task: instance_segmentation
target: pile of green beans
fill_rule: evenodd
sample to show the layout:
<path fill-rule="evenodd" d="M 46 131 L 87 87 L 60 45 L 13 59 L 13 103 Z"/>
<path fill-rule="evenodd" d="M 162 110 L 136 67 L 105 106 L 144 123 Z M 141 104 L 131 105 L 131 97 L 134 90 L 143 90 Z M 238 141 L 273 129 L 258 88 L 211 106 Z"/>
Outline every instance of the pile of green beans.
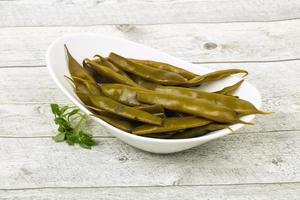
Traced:
<path fill-rule="evenodd" d="M 69 79 L 73 82 L 74 90 L 78 97 L 93 114 L 93 115 L 118 128 L 132 134 L 148 137 L 163 139 L 182 139 L 202 136 L 216 130 L 224 129 L 235 123 L 253 124 L 241 120 L 239 117 L 250 114 L 267 114 L 267 112 L 260 111 L 254 105 L 247 101 L 232 95 L 242 84 L 243 79 L 235 84 L 218 91 L 212 92 L 201 91 L 195 87 L 204 83 L 208 84 L 212 82 L 234 74 L 239 74 L 248 75 L 247 71 L 239 69 L 235 69 L 221 70 L 202 75 L 198 75 L 178 67 L 166 63 L 149 60 L 142 60 L 123 57 L 115 53 L 110 53 L 108 57 L 103 57 L 97 54 L 92 58 L 85 58 L 82 65 L 76 61 L 65 46 L 70 75 Z"/>

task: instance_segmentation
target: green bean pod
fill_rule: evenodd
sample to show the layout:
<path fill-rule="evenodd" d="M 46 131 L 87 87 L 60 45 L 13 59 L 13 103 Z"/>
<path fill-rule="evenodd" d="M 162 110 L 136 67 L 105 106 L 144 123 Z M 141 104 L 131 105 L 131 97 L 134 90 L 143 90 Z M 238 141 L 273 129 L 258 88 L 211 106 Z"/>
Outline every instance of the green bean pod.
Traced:
<path fill-rule="evenodd" d="M 96 82 L 99 83 L 105 83 L 112 82 L 112 80 L 104 76 L 103 76 L 96 71 L 92 66 L 87 64 L 85 60 L 84 60 L 82 64 L 83 64 L 83 68 L 87 70 L 93 77 Z"/>
<path fill-rule="evenodd" d="M 87 107 L 92 113 L 102 115 L 110 115 L 120 117 L 109 112 L 99 108 L 89 105 L 85 105 L 85 107 Z"/>
<path fill-rule="evenodd" d="M 88 95 L 90 95 L 90 94 L 87 89 L 85 85 L 81 84 L 76 84 L 75 87 L 75 92 L 79 99 L 86 105 L 92 104 L 91 103 L 91 102 Z"/>
<path fill-rule="evenodd" d="M 146 92 L 138 92 L 137 99 L 141 102 L 151 104 L 158 104 L 164 107 L 164 108 L 177 111 L 194 115 L 222 123 L 238 123 L 251 124 L 251 123 L 240 120 L 236 112 L 227 108 L 223 106 L 217 105 L 212 102 L 206 100 L 200 99 L 191 98 L 186 96 L 181 96 L 172 94 L 156 92 Z"/>
<path fill-rule="evenodd" d="M 215 93 L 226 95 L 228 95 L 238 89 L 244 81 L 243 78 L 242 80 L 238 82 L 233 85 L 226 87 L 221 90 L 214 92 Z"/>
<path fill-rule="evenodd" d="M 189 82 L 181 84 L 181 86 L 185 86 L 190 87 L 200 85 L 203 83 L 204 83 L 221 79 L 229 76 L 235 74 L 243 73 L 244 74 L 243 77 L 249 74 L 248 73 L 246 70 L 238 69 L 228 69 L 224 70 L 220 70 L 209 73 L 203 75 L 199 75 L 196 77 L 192 79 L 191 79 L 187 81 Z"/>
<path fill-rule="evenodd" d="M 143 89 L 132 87 L 122 84 L 100 84 L 99 86 L 101 90 L 104 94 L 105 95 L 115 100 L 124 104 L 132 106 L 137 106 L 142 104 L 137 100 L 136 95 L 137 97 L 137 92 L 142 90 L 143 92 Z"/>
<path fill-rule="evenodd" d="M 131 62 L 131 61 L 121 56 L 114 53 L 110 53 L 108 59 L 114 64 L 125 71 L 134 74 L 143 78 L 147 80 L 151 81 L 165 85 L 177 85 L 182 84 L 187 82 L 187 79 L 182 76 L 179 74 L 172 72 L 164 70 L 162 70 L 158 68 L 154 68 L 143 64 Z"/>
<path fill-rule="evenodd" d="M 74 77 L 72 78 L 65 76 L 67 78 L 72 82 L 74 86 L 74 90 L 79 99 L 85 104 L 90 105 L 91 103 L 90 98 L 89 100 L 89 95 L 94 93 L 95 94 L 100 94 L 100 90 L 96 87 L 95 89 L 93 86 L 93 84 L 87 81 L 83 80 L 80 78 Z"/>
<path fill-rule="evenodd" d="M 194 78 L 198 75 L 186 70 L 185 70 L 182 68 L 177 67 L 170 64 L 165 63 L 156 61 L 148 60 L 141 60 L 137 59 L 129 58 L 130 61 L 146 65 L 156 68 L 168 71 L 177 73 L 186 78 L 186 79 L 190 79 Z"/>
<path fill-rule="evenodd" d="M 118 116 L 102 109 L 92 106 L 86 105 L 84 105 L 88 108 L 95 114 L 103 115 L 106 116 L 110 117 L 117 118 L 125 120 L 127 120 L 126 118 Z M 162 118 L 166 118 L 166 117 L 165 113 L 161 112 L 161 113 L 156 112 L 158 113 L 150 113 L 153 114 L 155 116 Z M 136 108 L 139 110 L 142 110 L 138 108 Z"/>
<path fill-rule="evenodd" d="M 142 122 L 156 125 L 160 125 L 162 124 L 162 120 L 161 118 L 154 115 L 141 110 L 136 109 L 122 104 L 116 101 L 104 96 L 90 96 L 90 99 L 93 105 L 101 109 L 112 113 L 129 119 L 138 121 Z"/>
<path fill-rule="evenodd" d="M 183 130 L 188 128 L 192 128 L 206 125 L 207 124 L 211 123 L 211 121 L 206 119 L 190 116 L 186 117 L 174 117 L 166 118 L 163 123 L 162 126 L 153 125 L 145 124 L 137 127 L 132 130 L 132 133 L 138 135 L 142 135 L 158 133 L 162 133 L 166 132 Z"/>
<path fill-rule="evenodd" d="M 221 94 L 212 93 L 196 89 L 188 88 L 175 87 L 167 86 L 169 87 L 163 86 L 156 86 L 155 91 L 161 92 L 163 93 L 180 95 L 207 101 L 212 102 L 217 105 L 225 107 L 243 115 L 254 114 L 267 114 L 269 113 L 265 112 L 259 110 L 251 103 L 245 100 L 234 97 Z"/>
<path fill-rule="evenodd" d="M 97 83 L 96 82 L 91 74 L 78 63 L 73 57 L 70 53 L 66 45 L 64 45 L 65 51 L 66 51 L 67 61 L 68 66 L 71 76 L 74 76 L 93 83 Z"/>
<path fill-rule="evenodd" d="M 130 79 L 130 77 L 125 73 L 127 72 L 125 72 L 109 61 L 108 59 L 97 54 L 97 55 L 94 56 L 95 60 L 95 62 L 99 63 L 98 64 L 106 66 L 112 69 L 118 73 Z"/>
<path fill-rule="evenodd" d="M 141 87 L 132 80 L 127 77 L 126 77 L 122 75 L 110 68 L 106 66 L 102 65 L 99 64 L 91 60 L 87 59 L 85 59 L 85 62 L 93 67 L 93 69 L 97 71 L 97 72 L 103 76 L 108 78 L 118 83 L 120 83 L 137 87 Z"/>
<path fill-rule="evenodd" d="M 158 117 L 162 118 L 166 118 L 166 116 L 164 112 L 163 108 L 156 105 L 148 105 L 147 107 L 145 106 L 133 107 L 139 110 L 147 112 L 152 114 Z M 87 105 L 86 106 L 86 107 L 91 109 L 92 110 L 98 112 L 96 113 L 101 115 L 105 114 L 106 116 L 110 114 L 112 115 L 114 114 L 109 113 L 109 112 L 102 109 Z"/>
<path fill-rule="evenodd" d="M 136 96 L 138 91 L 145 91 L 142 89 L 122 84 L 99 84 L 99 86 L 104 95 L 114 100 L 127 105 L 134 106 L 134 108 L 148 112 L 154 114 L 159 114 L 164 113 L 164 110 L 162 106 L 158 105 L 143 105 L 138 101 Z"/>
<path fill-rule="evenodd" d="M 209 133 L 210 132 L 219 130 L 224 129 L 229 127 L 230 126 L 226 124 L 222 124 L 212 123 L 204 126 L 193 128 L 190 129 L 180 133 L 177 133 L 170 137 L 170 139 L 183 139 L 197 137 L 205 135 Z"/>
<path fill-rule="evenodd" d="M 73 76 L 71 77 L 75 80 L 73 81 L 80 82 L 85 85 L 86 88 L 89 94 L 94 95 L 99 95 L 103 94 L 101 92 L 95 83 L 90 82 L 86 80 Z"/>
<path fill-rule="evenodd" d="M 131 132 L 134 126 L 133 127 L 132 123 L 127 120 L 125 120 L 121 118 L 107 116 L 103 115 L 93 114 L 93 116 L 94 116 L 101 119 L 106 122 L 112 125 L 113 126 L 118 128 L 127 132 Z"/>
<path fill-rule="evenodd" d="M 158 85 L 159 87 L 159 84 L 145 80 L 137 76 L 133 75 L 132 77 L 135 82 L 142 87 L 150 90 L 155 90 Z"/>

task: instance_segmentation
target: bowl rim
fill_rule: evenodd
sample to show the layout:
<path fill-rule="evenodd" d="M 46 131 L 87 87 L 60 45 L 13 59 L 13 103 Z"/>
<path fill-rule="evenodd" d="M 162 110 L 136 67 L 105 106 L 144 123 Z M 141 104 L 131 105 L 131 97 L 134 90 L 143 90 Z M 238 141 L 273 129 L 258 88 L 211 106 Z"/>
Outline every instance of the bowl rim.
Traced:
<path fill-rule="evenodd" d="M 92 113 L 76 99 L 72 96 L 69 93 L 63 85 L 58 79 L 51 66 L 50 54 L 52 50 L 59 42 L 65 38 L 77 36 L 93 36 L 122 41 L 128 42 L 138 46 L 145 47 L 152 49 L 167 56 L 172 56 L 159 50 L 123 38 L 101 34 L 88 32 L 80 32 L 76 33 L 72 33 L 64 34 L 56 39 L 48 46 L 45 58 L 48 71 L 56 84 L 65 95 L 82 111 L 94 120 L 98 122 L 103 128 L 109 129 L 108 132 L 113 135 L 117 137 L 113 132 L 117 132 L 119 134 L 124 134 L 128 137 L 132 139 L 139 140 L 142 142 L 159 143 L 173 143 L 171 144 L 178 143 L 176 144 L 184 143 L 204 141 L 208 141 L 222 137 L 228 135 L 241 128 L 246 125 L 240 123 L 234 124 L 229 126 L 232 131 L 224 129 L 219 130 L 211 132 L 205 135 L 192 138 L 178 139 L 166 139 L 145 137 L 127 132 L 115 127 L 112 125 L 102 120 L 91 115 Z M 253 88 L 257 92 L 258 100 L 258 104 L 257 108 L 261 108 L 261 95 L 259 91 L 251 84 L 247 81 L 244 81 L 243 85 L 246 85 Z M 251 121 L 256 117 L 255 113 L 250 115 L 246 115 L 247 119 L 246 121 Z M 181 60 L 188 63 L 192 65 L 196 65 L 198 64 L 193 64 L 183 60 Z M 211 69 L 205 67 L 205 69 L 212 71 Z"/>

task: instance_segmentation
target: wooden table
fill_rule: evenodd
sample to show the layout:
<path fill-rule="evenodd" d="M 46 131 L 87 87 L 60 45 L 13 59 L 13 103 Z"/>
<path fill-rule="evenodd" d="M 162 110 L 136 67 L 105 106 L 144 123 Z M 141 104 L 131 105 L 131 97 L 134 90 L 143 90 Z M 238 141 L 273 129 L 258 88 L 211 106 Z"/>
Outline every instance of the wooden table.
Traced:
<path fill-rule="evenodd" d="M 0 199 L 92 199 L 170 199 L 174 200 L 207 199 L 213 200 L 226 199 L 290 199 L 300 199 L 300 0 L 242 0 L 238 1 L 226 0 L 217 1 L 149 0 L 89 0 L 26 0 L 10 1 L 0 0 L 0 192 Z M 157 155 L 143 152 L 125 144 L 108 134 L 96 124 L 91 125 L 91 130 L 100 144 L 91 150 L 54 143 L 50 138 L 57 131 L 48 105 L 52 102 L 66 104 L 70 103 L 51 79 L 45 66 L 45 51 L 52 40 L 64 34 L 74 32 L 92 32 L 122 37 L 151 46 L 188 61 L 214 69 L 220 69 L 236 67 L 246 69 L 250 72 L 249 80 L 262 92 L 264 110 L 275 111 L 273 115 L 255 118 L 257 125 L 245 128 L 236 133 L 184 152 L 168 155 Z"/>

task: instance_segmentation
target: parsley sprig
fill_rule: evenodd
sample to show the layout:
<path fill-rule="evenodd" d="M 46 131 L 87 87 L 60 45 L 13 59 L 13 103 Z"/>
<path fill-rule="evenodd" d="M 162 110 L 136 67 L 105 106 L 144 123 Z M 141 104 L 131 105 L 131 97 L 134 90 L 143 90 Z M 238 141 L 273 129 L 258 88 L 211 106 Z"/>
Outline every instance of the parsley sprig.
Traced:
<path fill-rule="evenodd" d="M 91 135 L 86 133 L 82 130 L 83 124 L 85 124 L 88 116 L 83 114 L 79 112 L 79 109 L 76 109 L 75 106 L 63 106 L 61 107 L 57 104 L 51 104 L 51 110 L 55 117 L 54 121 L 58 126 L 58 133 L 56 136 L 52 137 L 55 142 L 61 142 L 66 141 L 69 145 L 73 145 L 77 143 L 82 147 L 87 149 L 91 149 L 91 146 L 95 145 L 96 143 L 93 139 Z"/>

